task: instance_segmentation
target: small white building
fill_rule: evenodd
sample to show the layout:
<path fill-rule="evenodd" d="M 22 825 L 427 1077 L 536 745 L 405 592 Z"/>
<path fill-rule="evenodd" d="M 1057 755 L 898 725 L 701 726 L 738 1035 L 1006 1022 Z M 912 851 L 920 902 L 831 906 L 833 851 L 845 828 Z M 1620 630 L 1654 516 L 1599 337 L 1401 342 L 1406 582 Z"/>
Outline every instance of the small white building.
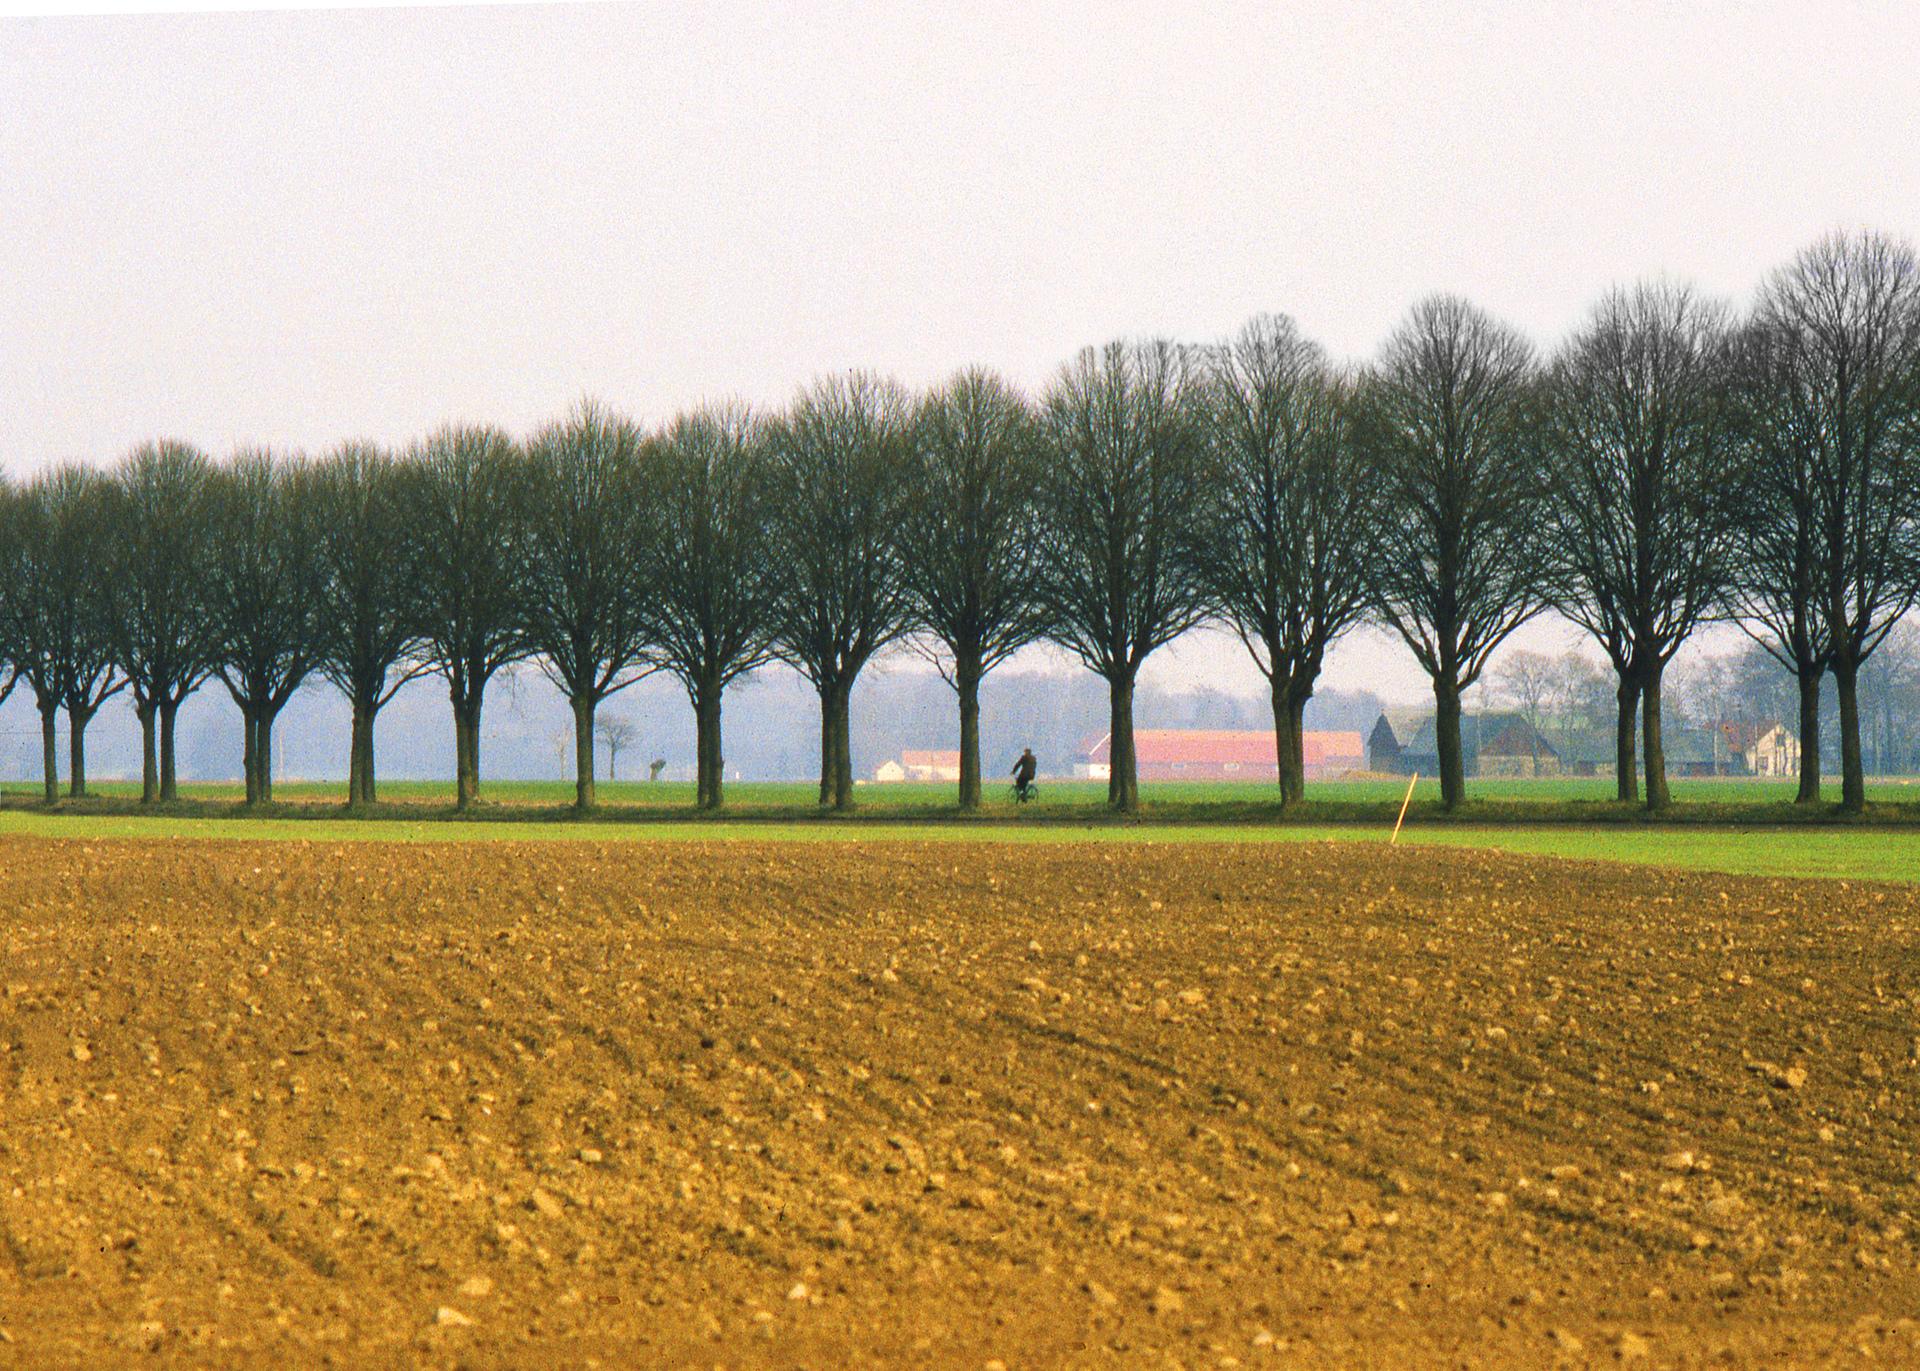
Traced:
<path fill-rule="evenodd" d="M 1775 723 L 1760 733 L 1743 751 L 1743 759 L 1750 775 L 1771 777 L 1789 777 L 1798 775 L 1801 757 L 1800 739 L 1785 724 Z"/>
<path fill-rule="evenodd" d="M 918 781 L 923 782 L 957 782 L 960 774 L 959 752 L 955 750 L 904 750 L 898 759 L 890 759 L 877 767 L 873 776 L 876 782 Z"/>

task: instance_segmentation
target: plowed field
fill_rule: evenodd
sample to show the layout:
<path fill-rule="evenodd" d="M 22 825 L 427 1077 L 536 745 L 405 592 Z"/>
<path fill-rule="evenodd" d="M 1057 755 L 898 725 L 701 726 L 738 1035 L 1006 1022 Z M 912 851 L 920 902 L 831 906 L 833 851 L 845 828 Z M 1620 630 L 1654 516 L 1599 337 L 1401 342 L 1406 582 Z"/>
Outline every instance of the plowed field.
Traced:
<path fill-rule="evenodd" d="M 1915 1233 L 1920 904 L 1906 888 L 1694 876 L 1452 851 L 1332 846 L 525 844 L 430 846 L 14 841 L 0 841 L 0 1364 L 27 1366 L 1055 1366 L 1798 1365 L 1859 1357 L 1920 1364 Z"/>

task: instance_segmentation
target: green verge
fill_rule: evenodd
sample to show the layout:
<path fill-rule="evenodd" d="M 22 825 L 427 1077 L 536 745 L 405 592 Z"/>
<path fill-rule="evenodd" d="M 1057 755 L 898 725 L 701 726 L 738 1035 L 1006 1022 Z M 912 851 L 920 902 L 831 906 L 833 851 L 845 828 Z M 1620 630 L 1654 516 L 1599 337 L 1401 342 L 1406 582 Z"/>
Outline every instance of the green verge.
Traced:
<path fill-rule="evenodd" d="M 83 839 L 457 842 L 514 840 L 605 841 L 747 841 L 1104 843 L 1341 842 L 1385 844 L 1385 825 L 1035 822 L 960 823 L 731 820 L 606 822 L 526 818 L 511 821 L 389 817 L 376 821 L 332 817 L 215 817 L 12 809 L 0 810 L 0 836 Z M 1586 827 L 1564 824 L 1500 827 L 1466 824 L 1410 825 L 1401 838 L 1403 849 L 1439 845 L 1761 876 L 1920 881 L 1920 835 L 1877 827 L 1728 828 L 1621 825 Z"/>
<path fill-rule="evenodd" d="M 1612 782 L 1604 779 L 1549 779 L 1475 778 L 1459 821 L 1552 820 L 1579 822 L 1643 822 L 1643 810 L 1614 801 Z M 1830 812 L 1830 806 L 1794 807 L 1794 781 L 1751 778 L 1679 778 L 1674 781 L 1672 821 L 1809 821 Z M 1140 788 L 1148 812 L 1161 819 L 1274 818 L 1279 809 L 1272 785 L 1258 782 L 1149 781 Z M 1375 779 L 1313 781 L 1297 816 L 1308 821 L 1376 818 L 1396 810 L 1406 790 L 1405 780 Z M 951 817 L 956 811 L 951 783 L 860 784 L 855 793 L 861 812 L 881 817 Z M 729 815 L 800 818 L 815 809 L 816 786 L 809 782 L 732 782 L 726 788 Z M 694 813 L 695 790 L 690 782 L 599 781 L 597 798 L 609 811 L 640 811 L 650 816 Z M 492 808 L 565 808 L 574 798 L 571 781 L 489 781 L 483 791 Z M 1094 815 L 1105 808 L 1105 782 L 1043 780 L 1040 802 L 1026 813 Z M 1920 822 L 1920 778 L 1869 778 L 1867 796 L 1881 820 Z M 450 808 L 454 798 L 451 781 L 382 781 L 380 791 L 384 805 Z M 283 804 L 342 804 L 344 782 L 276 781 L 276 799 Z M 182 786 L 183 805 L 236 805 L 244 793 L 238 782 L 197 782 Z M 1436 816 L 1439 796 L 1438 780 L 1423 778 L 1415 787 L 1414 812 Z M 103 802 L 135 800 L 138 782 L 104 781 L 91 786 Z M 0 803 L 30 803 L 40 792 L 32 781 L 0 782 Z M 988 781 L 985 813 L 1013 812 L 1004 782 Z"/>

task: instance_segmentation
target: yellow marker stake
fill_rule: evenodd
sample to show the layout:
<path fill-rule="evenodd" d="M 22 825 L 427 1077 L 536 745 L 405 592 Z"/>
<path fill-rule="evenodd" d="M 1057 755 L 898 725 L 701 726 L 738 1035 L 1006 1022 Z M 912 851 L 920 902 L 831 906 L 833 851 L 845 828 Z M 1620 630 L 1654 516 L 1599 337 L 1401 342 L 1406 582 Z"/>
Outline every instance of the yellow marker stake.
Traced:
<path fill-rule="evenodd" d="M 1415 785 L 1420 775 L 1416 770 L 1411 779 L 1390 838 L 1390 846 L 1395 844 L 1411 800 Z"/>

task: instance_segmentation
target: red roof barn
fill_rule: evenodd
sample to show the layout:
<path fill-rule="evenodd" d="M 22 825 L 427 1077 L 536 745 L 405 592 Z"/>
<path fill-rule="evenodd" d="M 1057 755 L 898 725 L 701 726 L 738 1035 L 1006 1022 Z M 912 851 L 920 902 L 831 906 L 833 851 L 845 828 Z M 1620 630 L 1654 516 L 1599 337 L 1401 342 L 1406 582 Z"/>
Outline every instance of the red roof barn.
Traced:
<path fill-rule="evenodd" d="M 1276 782 L 1278 774 L 1274 733 L 1261 730 L 1143 730 L 1135 730 L 1137 772 L 1141 780 L 1256 780 Z M 1364 742 L 1358 731 L 1310 731 L 1303 734 L 1303 761 L 1309 779 L 1335 775 L 1364 765 Z M 1093 779 L 1106 779 L 1110 766 L 1110 735 L 1102 735 L 1087 744 L 1080 774 Z"/>

